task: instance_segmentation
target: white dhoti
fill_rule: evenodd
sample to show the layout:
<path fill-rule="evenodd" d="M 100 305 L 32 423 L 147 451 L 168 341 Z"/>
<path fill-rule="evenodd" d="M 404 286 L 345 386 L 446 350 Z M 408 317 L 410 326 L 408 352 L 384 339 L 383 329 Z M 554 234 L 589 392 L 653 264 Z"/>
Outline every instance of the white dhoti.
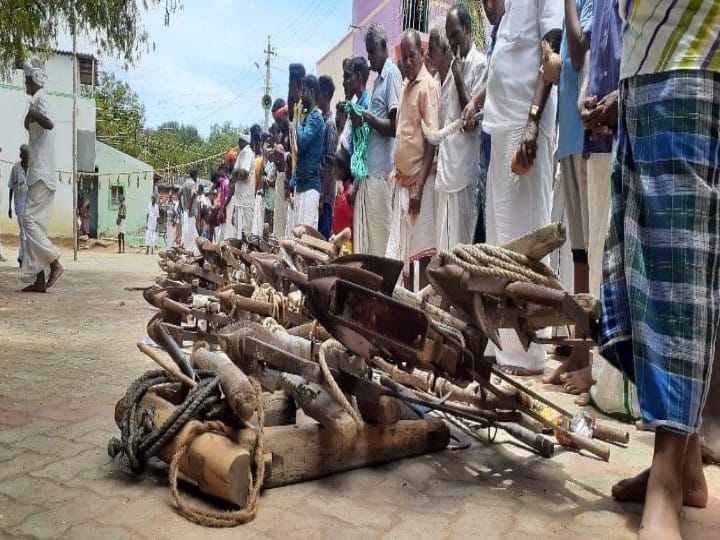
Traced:
<path fill-rule="evenodd" d="M 173 247 L 174 245 L 176 234 L 176 225 L 172 224 L 172 225 L 166 225 L 165 240 L 165 247 L 168 248 Z"/>
<path fill-rule="evenodd" d="M 610 215 L 611 195 L 610 191 L 613 153 L 597 153 L 591 154 L 587 162 L 587 174 L 589 233 L 588 240 L 589 293 L 599 298 L 602 280 L 602 262 Z M 624 374 L 604 359 L 595 349 L 592 353 L 592 373 L 595 383 L 590 390 L 592 402 L 598 409 L 607 414 L 621 414 L 630 418 L 640 418 L 640 412 L 636 387 Z"/>
<path fill-rule="evenodd" d="M 274 234 L 277 237 L 281 237 L 285 235 L 285 230 L 287 219 L 287 201 L 285 198 L 285 184 L 286 176 L 284 172 L 279 172 L 276 178 L 275 189 L 273 228 Z"/>
<path fill-rule="evenodd" d="M 262 195 L 257 194 L 255 198 L 255 203 L 253 209 L 253 216 L 251 224 L 251 232 L 253 235 L 260 236 L 263 234 L 264 224 L 264 201 Z"/>
<path fill-rule="evenodd" d="M 471 244 L 473 237 L 474 229 L 477 218 L 477 211 L 474 205 L 474 186 L 470 183 L 462 190 L 450 193 L 442 190 L 436 190 L 437 205 L 436 218 L 436 243 L 438 252 L 449 252 L 459 244 Z"/>
<path fill-rule="evenodd" d="M 154 248 L 156 244 L 157 240 L 157 230 L 154 230 L 149 228 L 146 230 L 145 239 L 145 246 L 148 247 Z"/>
<path fill-rule="evenodd" d="M 390 231 L 385 256 L 404 261 L 404 275 L 409 275 L 410 263 L 436 254 L 435 213 L 436 209 L 435 194 L 435 175 L 430 175 L 424 185 L 420 211 L 418 217 L 413 221 L 409 213 L 409 189 L 396 184 L 392 187 L 392 209 L 390 225 Z"/>
<path fill-rule="evenodd" d="M 317 230 L 319 219 L 319 208 L 320 192 L 314 189 L 310 189 L 301 193 L 296 193 L 294 207 L 295 205 L 295 226 L 302 225 L 306 225 L 312 227 Z"/>
<path fill-rule="evenodd" d="M 487 180 L 486 207 L 487 239 L 489 244 L 500 245 L 535 230 L 550 224 L 551 212 L 551 189 L 553 178 L 553 151 L 551 139 L 541 131 L 538 136 L 536 159 L 530 171 L 521 177 L 514 175 L 510 169 L 511 159 L 521 137 L 523 129 L 502 132 L 493 131 L 491 154 Z M 496 351 L 497 364 L 521 367 L 533 371 L 541 370 L 544 364 L 545 348 L 533 343 L 526 352 L 513 329 L 500 329 L 501 350 Z"/>
<path fill-rule="evenodd" d="M 249 235 L 252 233 L 252 229 L 254 213 L 254 205 L 240 204 L 234 207 L 233 222 L 231 227 L 232 235 L 228 237 L 237 238 L 241 238 L 242 234 Z"/>
<path fill-rule="evenodd" d="M 25 214 L 16 214 L 16 219 L 18 224 L 19 232 L 19 244 L 18 259 L 23 260 L 24 258 L 26 237 L 23 216 Z"/>
<path fill-rule="evenodd" d="M 34 282 L 38 273 L 47 269 L 52 262 L 60 258 L 60 254 L 47 236 L 47 230 L 53 210 L 55 191 L 48 188 L 42 180 L 38 180 L 28 188 L 25 210 L 23 216 L 23 224 L 25 233 L 24 256 L 22 260 L 21 277 L 22 281 L 28 283 Z"/>
<path fill-rule="evenodd" d="M 353 246 L 354 252 L 384 257 L 386 251 L 390 228 L 391 204 L 391 191 L 386 176 L 370 176 L 360 184 L 356 197 L 353 218 Z"/>
<path fill-rule="evenodd" d="M 197 248 L 196 243 L 197 234 L 196 223 L 196 217 L 190 216 L 189 211 L 183 210 L 182 215 L 182 247 L 188 251 L 194 252 Z"/>

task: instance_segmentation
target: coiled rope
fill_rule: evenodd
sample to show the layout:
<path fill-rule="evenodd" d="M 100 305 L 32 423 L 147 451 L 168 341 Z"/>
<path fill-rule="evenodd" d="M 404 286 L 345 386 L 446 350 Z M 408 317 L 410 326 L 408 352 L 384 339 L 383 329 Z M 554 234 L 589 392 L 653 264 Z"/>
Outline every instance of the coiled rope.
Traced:
<path fill-rule="evenodd" d="M 444 264 L 455 264 L 472 275 L 481 277 L 496 278 L 529 283 L 545 286 L 557 290 L 563 290 L 556 274 L 546 265 L 536 260 L 502 247 L 486 244 L 465 245 L 461 244 L 455 247 L 450 253 L 446 252 L 441 253 L 440 257 Z"/>

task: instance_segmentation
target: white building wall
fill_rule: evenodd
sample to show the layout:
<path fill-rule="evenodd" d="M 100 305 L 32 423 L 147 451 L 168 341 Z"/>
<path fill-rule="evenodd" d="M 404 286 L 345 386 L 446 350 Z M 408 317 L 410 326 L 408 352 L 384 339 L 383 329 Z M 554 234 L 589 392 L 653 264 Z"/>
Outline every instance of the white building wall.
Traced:
<path fill-rule="evenodd" d="M 50 236 L 61 237 L 72 237 L 74 209 L 72 187 L 70 180 L 72 168 L 72 57 L 68 55 L 55 54 L 45 62 L 48 78 L 45 89 L 53 110 L 55 128 L 55 164 L 61 178 L 56 195 L 54 209 L 49 229 Z M 15 219 L 9 220 L 7 215 L 8 203 L 8 193 L 7 184 L 13 163 L 19 159 L 19 146 L 27 143 L 28 135 L 23 123 L 28 108 L 30 97 L 25 93 L 24 76 L 22 70 L 17 70 L 12 73 L 11 81 L 0 81 L 0 117 L 2 124 L 0 131 L 0 212 L 0 231 L 3 235 L 10 234 L 17 234 L 17 225 Z M 93 98 L 78 97 L 77 129 L 95 131 L 95 102 Z"/>

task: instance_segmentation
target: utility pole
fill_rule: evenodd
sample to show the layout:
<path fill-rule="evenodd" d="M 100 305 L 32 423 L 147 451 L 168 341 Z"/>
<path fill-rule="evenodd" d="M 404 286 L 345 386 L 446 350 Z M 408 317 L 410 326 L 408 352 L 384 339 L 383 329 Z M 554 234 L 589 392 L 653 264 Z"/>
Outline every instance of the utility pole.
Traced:
<path fill-rule="evenodd" d="M 264 110 L 264 128 L 266 131 L 269 127 L 269 119 L 270 109 L 272 105 L 271 88 L 271 60 L 273 56 L 278 56 L 271 44 L 271 36 L 268 34 L 268 42 L 267 49 L 263 51 L 266 56 L 265 66 L 266 68 L 264 94 L 262 99 L 262 103 Z"/>
<path fill-rule="evenodd" d="M 77 139 L 77 71 L 79 68 L 77 58 L 77 42 L 76 38 L 77 30 L 77 22 L 76 24 L 77 12 L 73 6 L 72 33 L 72 77 L 73 89 L 72 112 L 72 183 L 73 199 L 72 203 L 73 211 L 73 260 L 77 262 L 78 252 L 78 235 L 77 220 L 79 216 L 77 203 L 78 189 Z"/>

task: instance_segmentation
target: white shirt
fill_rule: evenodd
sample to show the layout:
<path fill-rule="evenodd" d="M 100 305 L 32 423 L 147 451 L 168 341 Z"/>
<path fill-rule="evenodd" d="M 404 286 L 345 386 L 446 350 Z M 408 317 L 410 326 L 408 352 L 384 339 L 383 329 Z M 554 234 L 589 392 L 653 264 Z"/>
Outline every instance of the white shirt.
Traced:
<path fill-rule="evenodd" d="M 159 208 L 157 204 L 150 203 L 148 207 L 147 216 L 147 228 L 152 231 L 157 230 L 157 226 L 159 217 Z"/>
<path fill-rule="evenodd" d="M 233 170 L 234 173 L 243 170 L 248 172 L 248 179 L 244 181 L 237 180 L 236 183 L 234 196 L 238 205 L 245 207 L 253 207 L 255 191 L 254 170 L 255 155 L 250 145 L 246 145 L 238 154 Z"/>
<path fill-rule="evenodd" d="M 29 124 L 29 162 L 27 178 L 27 183 L 29 187 L 39 180 L 43 181 L 50 190 L 54 191 L 57 187 L 57 173 L 55 169 L 55 128 L 47 130 L 34 121 Z M 38 112 L 53 120 L 52 111 L 44 89 L 40 89 L 31 99 L 30 109 Z"/>
<path fill-rule="evenodd" d="M 16 216 L 23 216 L 27 192 L 27 179 L 25 170 L 23 169 L 20 160 L 12 168 L 8 183 L 8 188 L 13 190 L 14 206 Z"/>
<path fill-rule="evenodd" d="M 551 30 L 563 28 L 564 12 L 564 4 L 562 0 L 505 0 L 506 12 L 499 25 L 497 39 L 490 60 L 486 102 L 484 111 L 483 130 L 490 134 L 522 129 L 526 124 L 532 103 L 541 61 L 541 40 Z M 557 106 L 557 89 L 553 87 L 545 107 L 540 124 L 540 130 L 548 137 L 554 137 Z"/>
<path fill-rule="evenodd" d="M 479 174 L 478 164 L 480 159 L 481 143 L 477 129 L 473 131 L 457 132 L 444 139 L 440 145 L 438 152 L 436 183 L 436 189 L 450 193 L 460 191 L 472 183 Z M 458 92 L 451 68 L 441 86 L 440 99 L 440 127 L 444 128 L 461 117 L 462 109 Z M 473 44 L 466 58 L 463 70 L 463 79 L 470 96 L 477 94 L 481 89 L 487 66 L 487 61 L 485 55 L 479 52 Z M 438 74 L 435 79 L 440 83 Z"/>

